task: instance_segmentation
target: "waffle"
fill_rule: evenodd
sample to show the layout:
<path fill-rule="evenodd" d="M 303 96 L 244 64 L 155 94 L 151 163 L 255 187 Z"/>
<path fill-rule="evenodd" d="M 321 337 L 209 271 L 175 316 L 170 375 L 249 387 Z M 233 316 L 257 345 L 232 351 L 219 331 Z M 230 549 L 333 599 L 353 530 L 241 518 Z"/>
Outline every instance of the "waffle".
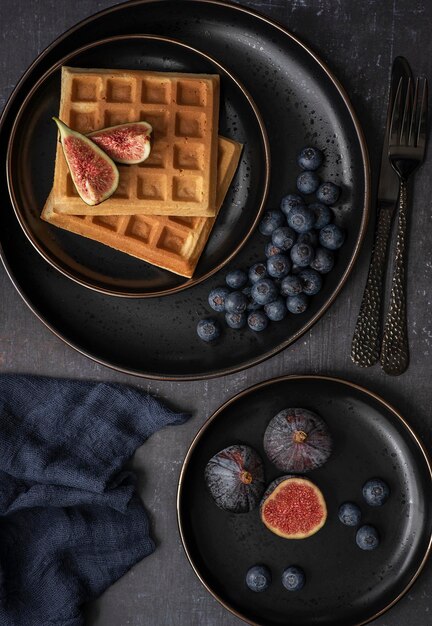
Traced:
<path fill-rule="evenodd" d="M 129 216 L 76 216 L 61 214 L 56 211 L 53 193 L 51 193 L 41 215 L 42 219 L 54 225 L 94 240 L 180 275 L 188 277 L 192 277 L 198 261 L 208 239 L 216 218 L 194 217 L 147 216 L 143 215 Z M 238 165 L 242 146 L 238 143 L 219 136 L 218 145 L 217 193 L 216 207 L 219 211 Z"/>
<path fill-rule="evenodd" d="M 153 145 L 150 157 L 140 165 L 118 166 L 120 177 L 119 187 L 113 196 L 99 205 L 89 206 L 79 197 L 68 170 L 61 145 L 57 146 L 53 193 L 57 212 L 79 215 L 118 215 L 147 214 L 152 215 L 215 216 L 217 143 L 219 104 L 219 75 L 168 73 L 125 70 L 83 69 L 62 67 L 60 119 L 73 129 L 83 133 L 87 133 L 109 126 L 141 120 L 149 121 L 153 128 Z"/>

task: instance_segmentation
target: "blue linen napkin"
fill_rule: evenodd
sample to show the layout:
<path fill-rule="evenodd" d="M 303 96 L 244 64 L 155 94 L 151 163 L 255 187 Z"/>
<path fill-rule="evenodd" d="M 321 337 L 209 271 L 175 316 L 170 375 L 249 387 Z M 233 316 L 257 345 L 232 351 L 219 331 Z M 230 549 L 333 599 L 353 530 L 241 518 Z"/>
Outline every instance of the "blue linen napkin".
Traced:
<path fill-rule="evenodd" d="M 16 375 L 0 375 L 0 626 L 83 626 L 81 607 L 83 603 L 96 597 L 140 560 L 153 552 L 155 547 L 150 535 L 147 515 L 135 491 L 133 473 L 122 471 L 123 465 L 150 435 L 166 425 L 184 423 L 190 415 L 172 411 L 147 394 L 123 385 L 53 379 Z"/>

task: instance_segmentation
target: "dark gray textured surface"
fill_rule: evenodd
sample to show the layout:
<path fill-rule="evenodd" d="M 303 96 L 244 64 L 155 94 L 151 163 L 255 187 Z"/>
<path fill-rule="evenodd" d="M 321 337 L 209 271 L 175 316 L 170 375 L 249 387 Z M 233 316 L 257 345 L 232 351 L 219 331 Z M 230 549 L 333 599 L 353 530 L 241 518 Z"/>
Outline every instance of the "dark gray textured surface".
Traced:
<path fill-rule="evenodd" d="M 0 370 L 128 382 L 138 385 L 180 407 L 192 409 L 194 415 L 189 424 L 157 434 L 138 451 L 133 463 L 140 476 L 140 491 L 154 524 L 158 550 L 107 591 L 88 611 L 88 624 L 93 626 L 226 626 L 240 623 L 213 600 L 196 579 L 183 554 L 178 535 L 175 514 L 175 493 L 180 466 L 188 445 L 199 426 L 224 400 L 256 382 L 285 373 L 322 373 L 341 376 L 367 386 L 398 407 L 423 438 L 430 450 L 432 442 L 431 432 L 432 316 L 431 298 L 432 250 L 430 243 L 432 220 L 431 204 L 430 158 L 416 176 L 410 243 L 408 316 L 412 360 L 408 373 L 397 379 L 388 378 L 378 367 L 362 371 L 352 364 L 349 355 L 351 338 L 365 280 L 372 232 L 371 227 L 359 260 L 343 292 L 325 317 L 294 346 L 266 363 L 234 376 L 201 383 L 148 382 L 121 375 L 93 363 L 64 345 L 37 321 L 14 290 L 4 271 L 0 269 Z M 281 21 L 313 47 L 330 66 L 347 89 L 364 127 L 375 173 L 381 147 L 380 140 L 384 119 L 384 100 L 391 59 L 402 53 L 410 60 L 414 71 L 432 78 L 432 42 L 428 25 L 432 22 L 432 4 L 421 0 L 388 0 L 361 2 L 346 0 L 249 0 L 242 2 Z M 21 74 L 37 54 L 59 34 L 79 20 L 116 2 L 108 0 L 38 0 L 0 0 L 0 108 L 4 104 Z M 396 606 L 374 623 L 381 626 L 425 626 L 432 623 L 432 568 L 430 562 L 413 588 Z"/>

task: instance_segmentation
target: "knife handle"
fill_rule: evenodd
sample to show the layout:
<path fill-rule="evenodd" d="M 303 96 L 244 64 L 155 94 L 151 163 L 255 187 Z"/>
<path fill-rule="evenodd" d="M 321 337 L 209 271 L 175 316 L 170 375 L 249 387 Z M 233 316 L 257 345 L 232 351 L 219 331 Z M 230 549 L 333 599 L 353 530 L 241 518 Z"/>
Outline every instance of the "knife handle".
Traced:
<path fill-rule="evenodd" d="M 387 203 L 377 207 L 377 220 L 374 243 L 367 280 L 359 313 L 353 337 L 351 355 L 352 361 L 362 367 L 369 367 L 376 363 L 380 356 L 381 305 L 387 257 L 387 251 L 395 205 Z"/>
<path fill-rule="evenodd" d="M 399 206 L 396 246 L 389 307 L 384 327 L 381 356 L 380 360 L 383 370 L 389 375 L 400 375 L 407 369 L 409 361 L 409 355 L 407 325 L 406 294 L 405 268 L 406 264 L 406 246 L 407 212 L 408 197 L 406 180 L 400 179 Z"/>

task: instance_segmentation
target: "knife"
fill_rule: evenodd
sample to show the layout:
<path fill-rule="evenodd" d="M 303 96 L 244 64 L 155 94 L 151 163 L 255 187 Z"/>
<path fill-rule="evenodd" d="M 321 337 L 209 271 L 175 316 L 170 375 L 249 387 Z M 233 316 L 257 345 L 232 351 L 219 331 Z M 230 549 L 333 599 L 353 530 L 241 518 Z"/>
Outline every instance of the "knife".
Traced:
<path fill-rule="evenodd" d="M 405 57 L 397 56 L 393 62 L 389 95 L 386 124 L 382 152 L 377 199 L 377 218 L 373 248 L 366 285 L 353 337 L 351 355 L 353 362 L 363 367 L 370 367 L 380 359 L 380 337 L 382 314 L 381 307 L 382 295 L 385 278 L 388 244 L 390 237 L 392 222 L 398 197 L 399 183 L 397 176 L 390 164 L 388 153 L 389 136 L 392 110 L 399 82 L 402 77 L 412 78 L 412 73 L 409 65 Z"/>

